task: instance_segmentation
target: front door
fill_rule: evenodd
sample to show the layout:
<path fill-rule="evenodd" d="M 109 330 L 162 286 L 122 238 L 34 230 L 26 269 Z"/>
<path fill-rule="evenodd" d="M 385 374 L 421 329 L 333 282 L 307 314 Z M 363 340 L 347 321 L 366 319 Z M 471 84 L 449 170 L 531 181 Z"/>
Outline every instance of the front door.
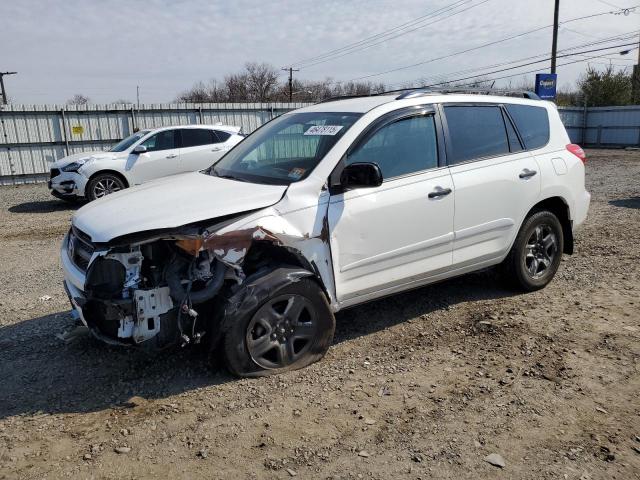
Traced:
<path fill-rule="evenodd" d="M 346 157 L 344 164 L 359 162 L 373 162 L 380 167 L 384 180 L 381 186 L 373 188 L 359 188 L 331 195 L 328 214 L 332 255 L 338 302 L 343 302 L 360 296 L 395 290 L 448 269 L 452 260 L 454 200 L 453 185 L 448 169 L 439 164 L 437 132 L 433 110 L 427 107 L 422 110 L 403 111 L 390 114 L 387 121 L 382 121 L 356 145 Z"/>
<path fill-rule="evenodd" d="M 146 147 L 147 151 L 143 153 L 137 154 L 131 153 L 128 158 L 126 168 L 135 185 L 143 183 L 153 179 L 175 174 L 180 172 L 180 152 L 177 140 L 176 130 L 163 130 L 151 136 L 139 144 Z"/>

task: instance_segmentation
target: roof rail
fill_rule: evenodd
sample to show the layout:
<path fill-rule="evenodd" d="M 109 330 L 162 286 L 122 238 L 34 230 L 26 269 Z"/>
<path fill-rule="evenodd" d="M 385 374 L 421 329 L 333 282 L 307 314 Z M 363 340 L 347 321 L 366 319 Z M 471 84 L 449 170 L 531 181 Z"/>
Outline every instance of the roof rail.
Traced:
<path fill-rule="evenodd" d="M 428 87 L 417 87 L 413 88 L 406 88 L 367 94 L 345 95 L 330 97 L 319 101 L 317 104 L 333 101 L 385 95 L 402 92 L 394 99 L 398 100 L 426 95 L 462 93 L 463 94 L 482 94 L 489 95 L 493 94 L 497 95 L 518 97 L 535 100 L 541 100 L 539 96 L 533 92 L 524 90 L 513 89 L 480 88 L 448 87 L 444 88 Z"/>
<path fill-rule="evenodd" d="M 363 94 L 349 95 L 342 95 L 334 96 L 327 98 L 321 100 L 316 103 L 319 104 L 332 101 L 333 101 L 350 99 L 375 96 L 383 95 L 387 92 L 382 92 L 378 93 Z"/>
<path fill-rule="evenodd" d="M 396 100 L 411 98 L 424 95 L 457 93 L 468 94 L 482 94 L 489 95 L 494 94 L 498 95 L 520 97 L 535 100 L 540 100 L 539 96 L 533 92 L 524 90 L 514 89 L 477 88 L 452 87 L 444 88 L 434 88 L 429 87 L 425 88 L 418 88 L 406 90 L 397 97 Z"/>

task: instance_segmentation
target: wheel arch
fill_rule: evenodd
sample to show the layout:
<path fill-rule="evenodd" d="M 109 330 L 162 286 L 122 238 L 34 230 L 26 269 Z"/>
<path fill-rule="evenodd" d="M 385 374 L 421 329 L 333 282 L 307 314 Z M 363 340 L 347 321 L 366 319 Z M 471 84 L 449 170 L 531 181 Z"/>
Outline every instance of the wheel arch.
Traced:
<path fill-rule="evenodd" d="M 100 175 L 107 174 L 111 174 L 116 176 L 121 179 L 124 183 L 125 184 L 125 188 L 129 188 L 130 186 L 128 179 L 120 172 L 119 172 L 115 170 L 105 169 L 101 169 L 103 170 L 99 170 L 91 175 L 88 180 L 87 184 L 95 178 Z"/>
<path fill-rule="evenodd" d="M 331 296 L 317 267 L 311 262 L 298 250 L 288 246 L 267 241 L 254 241 L 247 252 L 242 269 L 250 271 L 259 268 L 261 264 L 265 263 L 272 266 L 283 266 L 298 267 L 311 273 L 310 278 L 316 281 L 327 298 L 327 302 L 331 303 Z"/>
<path fill-rule="evenodd" d="M 553 213 L 559 220 L 562 226 L 563 231 L 564 243 L 563 253 L 568 254 L 573 254 L 574 248 L 574 241 L 572 225 L 569 206 L 565 199 L 559 196 L 552 196 L 540 201 L 531 208 L 525 217 L 525 220 L 535 212 L 543 210 L 547 210 Z"/>

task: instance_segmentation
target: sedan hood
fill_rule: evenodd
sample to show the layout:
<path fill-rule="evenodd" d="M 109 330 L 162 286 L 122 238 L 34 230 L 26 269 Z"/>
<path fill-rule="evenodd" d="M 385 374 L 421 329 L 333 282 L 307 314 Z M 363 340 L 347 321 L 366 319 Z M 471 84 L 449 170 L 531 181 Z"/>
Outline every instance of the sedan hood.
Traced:
<path fill-rule="evenodd" d="M 83 159 L 115 158 L 115 152 L 93 151 L 89 151 L 87 152 L 82 152 L 70 155 L 62 158 L 56 161 L 51 164 L 51 168 L 61 168 L 73 162 Z"/>
<path fill-rule="evenodd" d="M 90 236 L 93 242 L 106 242 L 123 235 L 153 230 L 178 227 L 183 225 L 270 206 L 278 202 L 286 190 L 287 186 L 256 184 L 210 176 L 199 172 L 190 173 L 167 177 L 109 195 L 88 204 L 77 211 L 73 218 L 73 225 Z"/>

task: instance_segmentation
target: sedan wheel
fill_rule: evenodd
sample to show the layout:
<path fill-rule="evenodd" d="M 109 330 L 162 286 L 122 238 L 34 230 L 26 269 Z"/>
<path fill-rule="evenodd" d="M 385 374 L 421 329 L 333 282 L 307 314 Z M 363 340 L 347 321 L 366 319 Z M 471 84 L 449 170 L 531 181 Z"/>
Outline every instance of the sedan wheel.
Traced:
<path fill-rule="evenodd" d="M 109 174 L 101 174 L 91 180 L 88 185 L 88 196 L 90 200 L 94 200 L 126 188 L 126 186 L 122 180 L 115 175 Z"/>

